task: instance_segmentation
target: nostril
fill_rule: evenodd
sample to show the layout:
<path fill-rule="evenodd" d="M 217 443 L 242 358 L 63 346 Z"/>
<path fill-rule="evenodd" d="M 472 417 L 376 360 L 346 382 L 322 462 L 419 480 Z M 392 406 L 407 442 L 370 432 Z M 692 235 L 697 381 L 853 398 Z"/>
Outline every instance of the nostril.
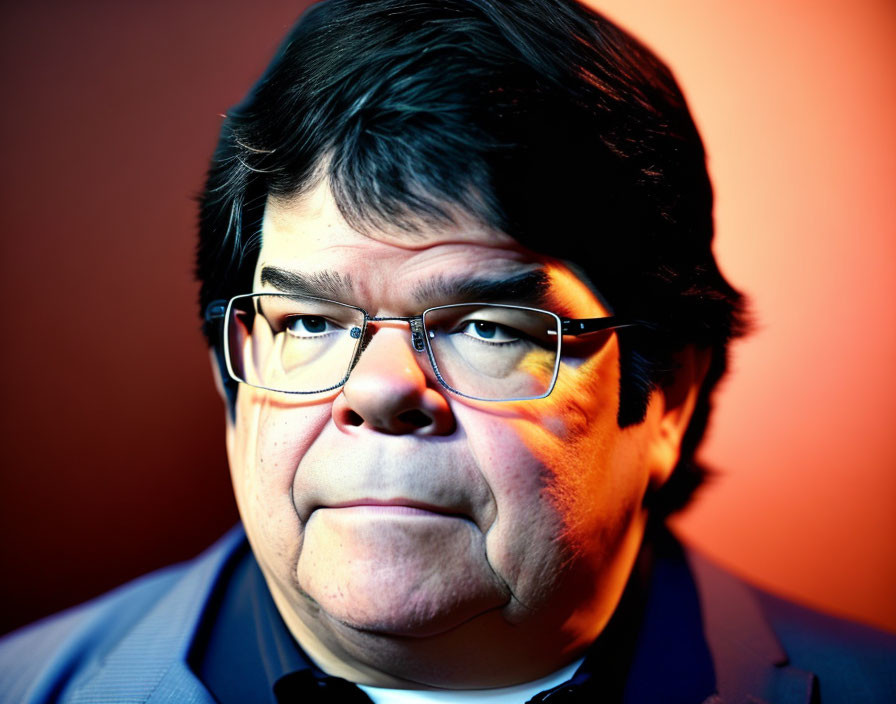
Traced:
<path fill-rule="evenodd" d="M 358 427 L 356 426 L 361 426 L 364 422 L 364 420 L 359 414 L 352 410 L 348 410 L 345 416 L 345 423 L 348 425 Z"/>
<path fill-rule="evenodd" d="M 431 425 L 433 421 L 430 417 L 421 411 L 416 409 L 412 409 L 398 414 L 397 419 L 415 428 L 422 428 Z"/>

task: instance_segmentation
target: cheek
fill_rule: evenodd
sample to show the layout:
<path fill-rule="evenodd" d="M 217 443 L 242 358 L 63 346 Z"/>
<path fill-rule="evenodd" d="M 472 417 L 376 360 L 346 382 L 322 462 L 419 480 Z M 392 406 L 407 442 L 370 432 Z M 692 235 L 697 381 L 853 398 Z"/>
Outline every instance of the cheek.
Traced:
<path fill-rule="evenodd" d="M 477 460 L 495 496 L 498 514 L 486 540 L 489 560 L 520 598 L 530 600 L 530 605 L 550 594 L 556 580 L 570 567 L 597 575 L 619 550 L 646 485 L 638 473 L 637 443 L 629 442 L 627 431 L 620 431 L 616 420 L 618 405 L 618 359 L 613 346 L 575 369 L 562 369 L 555 391 L 546 399 L 512 407 L 510 418 L 487 414 L 469 422 L 478 430 L 470 435 Z"/>
<path fill-rule="evenodd" d="M 599 519 L 606 523 L 621 510 L 625 512 L 640 484 L 638 468 L 642 463 L 630 453 L 629 433 L 620 429 L 617 422 L 619 377 L 616 347 L 614 339 L 604 351 L 575 368 L 562 368 L 554 391 L 542 407 L 534 405 L 522 409 L 521 418 L 513 427 L 518 438 L 548 474 L 545 495 L 550 504 L 564 516 L 567 531 L 575 534 L 577 522 Z"/>
<path fill-rule="evenodd" d="M 266 574 L 272 575 L 285 586 L 291 584 L 293 570 L 301 545 L 301 528 L 292 499 L 291 489 L 299 462 L 330 416 L 328 404 L 286 406 L 260 391 L 243 386 L 238 394 L 235 425 L 228 431 L 231 435 L 228 446 L 232 480 L 239 509 L 250 543 Z"/>

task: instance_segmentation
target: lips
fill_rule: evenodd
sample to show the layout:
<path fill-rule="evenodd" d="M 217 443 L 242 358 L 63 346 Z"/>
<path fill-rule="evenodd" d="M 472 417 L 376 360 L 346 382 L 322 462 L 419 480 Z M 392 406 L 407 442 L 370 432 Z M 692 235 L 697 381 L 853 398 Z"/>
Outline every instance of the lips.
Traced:
<path fill-rule="evenodd" d="M 353 509 L 369 511 L 375 513 L 414 516 L 427 516 L 438 515 L 469 520 L 469 516 L 453 508 L 441 506 L 426 502 L 407 498 L 378 499 L 374 498 L 362 498 L 314 506 L 311 513 L 318 509 Z"/>
<path fill-rule="evenodd" d="M 454 442 L 422 444 L 419 438 L 401 436 L 376 438 L 370 433 L 352 439 L 352 446 L 347 446 L 342 437 L 316 443 L 304 456 L 295 471 L 290 497 L 300 523 L 304 525 L 318 509 L 341 509 L 357 513 L 374 511 L 400 513 L 406 507 L 429 515 L 461 518 L 471 522 L 484 532 L 489 528 L 495 517 L 494 498 L 476 462 L 468 452 L 452 449 Z M 416 512 L 404 511 L 409 516 Z"/>

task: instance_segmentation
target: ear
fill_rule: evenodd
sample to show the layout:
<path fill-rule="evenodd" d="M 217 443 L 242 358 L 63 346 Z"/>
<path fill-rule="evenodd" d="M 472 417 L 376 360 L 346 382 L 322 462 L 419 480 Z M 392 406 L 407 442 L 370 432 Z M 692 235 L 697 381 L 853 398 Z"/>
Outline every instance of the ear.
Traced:
<path fill-rule="evenodd" d="M 209 351 L 209 358 L 216 390 L 223 401 L 225 406 L 228 432 L 234 423 L 235 417 L 235 400 L 237 389 L 237 385 L 231 382 L 225 383 L 223 375 L 227 373 L 214 348 L 210 346 Z"/>
<path fill-rule="evenodd" d="M 676 356 L 677 368 L 665 381 L 659 390 L 653 392 L 648 410 L 648 417 L 653 425 L 649 447 L 650 485 L 653 490 L 659 489 L 669 478 L 680 458 L 681 444 L 693 413 L 701 387 L 705 378 L 712 356 L 710 349 L 689 346 Z"/>
<path fill-rule="evenodd" d="M 214 380 L 215 387 L 219 395 L 226 404 L 227 402 L 227 397 L 225 391 L 218 357 L 213 347 L 209 347 L 209 358 Z"/>

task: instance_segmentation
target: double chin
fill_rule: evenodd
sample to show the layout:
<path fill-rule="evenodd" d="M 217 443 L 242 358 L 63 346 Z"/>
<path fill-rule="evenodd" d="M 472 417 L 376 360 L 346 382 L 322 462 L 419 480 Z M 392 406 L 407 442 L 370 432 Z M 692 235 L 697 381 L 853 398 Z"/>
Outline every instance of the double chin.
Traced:
<path fill-rule="evenodd" d="M 475 524 L 461 517 L 413 512 L 367 510 L 363 508 L 317 509 L 305 524 L 303 544 L 296 571 L 299 586 L 329 618 L 355 630 L 402 637 L 423 638 L 446 632 L 483 613 L 504 606 L 510 599 L 509 589 L 494 574 L 485 556 L 484 536 Z"/>

